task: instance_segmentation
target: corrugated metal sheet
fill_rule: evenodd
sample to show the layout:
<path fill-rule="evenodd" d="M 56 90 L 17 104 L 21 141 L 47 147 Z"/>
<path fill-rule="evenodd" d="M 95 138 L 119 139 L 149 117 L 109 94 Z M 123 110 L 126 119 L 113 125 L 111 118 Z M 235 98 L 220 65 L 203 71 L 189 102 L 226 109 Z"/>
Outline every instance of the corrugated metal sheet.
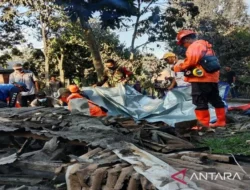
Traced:
<path fill-rule="evenodd" d="M 183 184 L 178 182 L 171 178 L 171 176 L 179 171 L 176 170 L 165 162 L 162 161 L 149 153 L 138 148 L 134 145 L 130 143 L 126 143 L 126 146 L 121 147 L 123 148 L 113 150 L 114 153 L 121 159 L 126 161 L 131 164 L 136 171 L 147 178 L 157 189 L 162 190 L 201 190 L 201 188 L 198 188 L 196 184 L 193 182 L 188 179 L 190 178 L 184 177 L 183 180 L 188 184 Z M 124 154 L 124 152 L 128 153 L 129 154 Z"/>

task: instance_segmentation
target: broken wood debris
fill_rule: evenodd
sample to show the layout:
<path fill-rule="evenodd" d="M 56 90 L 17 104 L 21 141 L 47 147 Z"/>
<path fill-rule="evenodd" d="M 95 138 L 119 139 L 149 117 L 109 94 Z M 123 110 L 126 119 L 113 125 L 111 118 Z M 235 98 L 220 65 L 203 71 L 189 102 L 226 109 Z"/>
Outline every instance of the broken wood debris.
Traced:
<path fill-rule="evenodd" d="M 242 170 L 232 160 L 231 155 L 221 155 L 211 154 L 205 149 L 195 149 L 194 145 L 187 141 L 176 136 L 172 128 L 161 123 L 154 124 L 143 121 L 138 124 L 129 118 L 117 117 L 113 117 L 95 118 L 75 113 L 73 114 L 62 108 L 29 108 L 13 109 L 7 108 L 0 110 L 0 140 L 5 142 L 1 144 L 0 155 L 0 188 L 6 189 L 26 187 L 27 189 L 34 187 L 38 187 L 41 189 L 67 189 L 71 190 L 80 189 L 98 189 L 111 190 L 126 189 L 130 190 L 139 189 L 163 189 L 169 185 L 178 184 L 178 186 L 171 186 L 171 190 L 178 189 L 204 189 L 208 190 L 225 189 L 247 189 L 249 185 L 250 180 Z M 205 175 L 210 172 L 221 175 L 227 172 L 237 173 L 241 180 L 237 179 L 233 181 L 220 179 L 215 181 L 211 180 L 201 180 L 194 178 L 190 182 L 188 187 L 176 181 L 170 176 L 158 179 L 154 181 L 154 177 L 158 175 L 148 177 L 154 165 L 158 165 L 164 163 L 176 169 L 172 171 L 180 171 L 187 169 L 186 177 L 190 179 L 194 174 L 198 175 L 202 174 Z M 250 165 L 242 158 L 243 168 L 245 172 L 250 173 Z M 139 149 L 128 148 L 127 143 L 136 145 Z M 144 160 L 151 158 L 152 166 Z M 127 160 L 133 156 L 134 160 Z M 181 123 L 182 128 L 186 123 Z M 156 181 L 160 183 L 158 187 Z"/>

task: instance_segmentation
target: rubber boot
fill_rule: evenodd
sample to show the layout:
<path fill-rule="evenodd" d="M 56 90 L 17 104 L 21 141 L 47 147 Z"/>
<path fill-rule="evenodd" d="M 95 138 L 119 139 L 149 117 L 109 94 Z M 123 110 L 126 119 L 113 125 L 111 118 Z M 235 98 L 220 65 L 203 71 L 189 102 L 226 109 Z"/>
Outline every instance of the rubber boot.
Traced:
<path fill-rule="evenodd" d="M 192 130 L 201 130 L 203 127 L 208 128 L 209 128 L 210 116 L 209 111 L 207 110 L 195 110 L 196 117 L 198 121 L 197 124 L 197 126 L 193 127 Z"/>
<path fill-rule="evenodd" d="M 211 127 L 225 127 L 226 125 L 226 115 L 225 108 L 215 108 L 216 115 L 217 117 L 217 121 L 213 124 L 208 125 Z"/>

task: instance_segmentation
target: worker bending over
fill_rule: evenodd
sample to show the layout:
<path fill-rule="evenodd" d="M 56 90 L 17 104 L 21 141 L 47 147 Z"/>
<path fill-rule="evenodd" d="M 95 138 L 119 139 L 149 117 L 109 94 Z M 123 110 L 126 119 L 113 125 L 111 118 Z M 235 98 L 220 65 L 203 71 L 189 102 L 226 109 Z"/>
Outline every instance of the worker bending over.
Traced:
<path fill-rule="evenodd" d="M 36 94 L 36 99 L 31 102 L 31 107 L 36 107 L 40 106 L 49 107 L 59 107 L 60 105 L 59 101 L 58 101 L 55 99 L 51 97 L 46 96 L 46 93 L 43 91 L 41 91 Z"/>
<path fill-rule="evenodd" d="M 64 104 L 68 105 L 68 107 L 71 111 L 70 103 L 69 105 L 70 100 L 75 99 L 80 99 L 87 98 L 83 96 L 78 87 L 79 86 L 73 85 L 69 85 L 67 89 L 63 88 L 60 88 L 58 91 L 58 97 Z M 106 116 L 107 114 L 107 110 L 104 108 L 99 106 L 90 100 L 88 99 L 89 112 L 91 116 Z"/>
<path fill-rule="evenodd" d="M 9 84 L 0 84 L 0 108 L 7 107 L 15 107 L 17 99 L 18 94 L 21 92 L 28 92 L 29 90 L 25 84 L 21 82 L 15 82 L 17 83 Z"/>

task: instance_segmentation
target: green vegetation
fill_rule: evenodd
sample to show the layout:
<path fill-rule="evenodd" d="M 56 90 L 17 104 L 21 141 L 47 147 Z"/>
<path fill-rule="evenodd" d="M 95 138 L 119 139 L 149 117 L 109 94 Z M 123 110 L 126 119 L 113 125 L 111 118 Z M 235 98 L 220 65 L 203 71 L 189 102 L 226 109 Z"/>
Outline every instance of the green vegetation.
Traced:
<path fill-rule="evenodd" d="M 182 29 L 193 29 L 199 34 L 199 38 L 209 41 L 213 46 L 222 66 L 230 65 L 236 72 L 238 76 L 250 76 L 250 41 L 249 18 L 246 5 L 244 0 L 238 0 L 235 7 L 235 0 L 212 0 L 208 1 L 200 0 L 145 0 L 113 1 L 91 0 L 87 1 L 73 0 L 56 0 L 52 1 L 44 0 L 1 0 L 0 5 L 0 66 L 5 68 L 8 62 L 20 61 L 26 62 L 29 69 L 38 74 L 39 79 L 47 83 L 51 74 L 59 75 L 62 82 L 66 79 L 70 83 L 75 79 L 79 80 L 79 84 L 86 85 L 94 84 L 102 75 L 104 69 L 103 62 L 110 57 L 134 72 L 136 80 L 140 80 L 144 89 L 152 85 L 151 79 L 158 74 L 165 67 L 160 60 L 149 52 L 165 44 L 166 51 L 174 51 L 180 58 L 184 58 L 185 50 L 176 45 L 176 33 Z M 26 31 L 32 31 L 32 37 L 43 43 L 38 49 L 33 47 Z M 123 44 L 123 39 L 119 37 L 117 32 L 122 32 L 122 37 L 127 38 L 128 34 L 132 37 L 130 44 Z"/>
<path fill-rule="evenodd" d="M 238 134 L 231 137 L 219 138 L 217 137 L 216 139 L 215 137 L 211 138 L 205 138 L 201 144 L 198 145 L 203 147 L 206 146 L 207 146 L 211 148 L 212 153 L 229 154 L 231 153 L 233 154 L 250 155 L 250 144 L 247 144 L 246 141 L 249 140 L 250 140 L 250 133 L 246 133 L 242 134 Z"/>

